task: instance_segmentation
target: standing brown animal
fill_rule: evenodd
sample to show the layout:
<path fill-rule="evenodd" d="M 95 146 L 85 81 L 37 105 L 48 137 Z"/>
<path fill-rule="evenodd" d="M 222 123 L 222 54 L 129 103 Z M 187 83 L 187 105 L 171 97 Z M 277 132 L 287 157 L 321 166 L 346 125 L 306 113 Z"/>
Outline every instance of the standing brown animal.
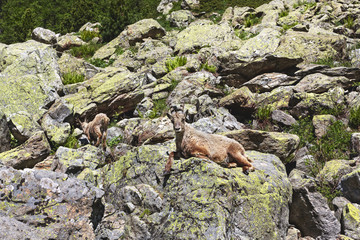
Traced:
<path fill-rule="evenodd" d="M 90 142 L 97 140 L 95 146 L 99 146 L 100 142 L 102 143 L 103 149 L 106 149 L 106 145 L 107 129 L 110 122 L 110 120 L 107 116 L 107 115 L 103 113 L 98 113 L 95 117 L 91 122 L 87 122 L 85 119 L 85 122 L 81 122 L 81 125 L 84 132 Z"/>
<path fill-rule="evenodd" d="M 240 166 L 242 167 L 244 173 L 246 174 L 256 169 L 251 165 L 252 160 L 248 158 L 242 145 L 236 141 L 227 137 L 220 135 L 204 133 L 195 129 L 185 122 L 185 115 L 182 110 L 172 106 L 171 111 L 168 115 L 173 124 L 176 136 L 176 152 L 171 152 L 166 164 L 164 173 L 166 175 L 170 174 L 171 168 L 175 154 L 187 158 L 192 157 L 196 157 L 208 159 L 228 168 Z"/>

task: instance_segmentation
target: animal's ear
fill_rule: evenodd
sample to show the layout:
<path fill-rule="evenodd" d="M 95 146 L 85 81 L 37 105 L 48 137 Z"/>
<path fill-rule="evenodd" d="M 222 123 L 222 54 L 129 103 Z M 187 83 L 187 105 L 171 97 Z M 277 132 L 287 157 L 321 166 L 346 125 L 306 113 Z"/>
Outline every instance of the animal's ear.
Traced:
<path fill-rule="evenodd" d="M 167 112 L 167 117 L 171 120 L 173 120 L 173 116 L 172 113 L 174 112 L 170 111 L 172 112 Z"/>

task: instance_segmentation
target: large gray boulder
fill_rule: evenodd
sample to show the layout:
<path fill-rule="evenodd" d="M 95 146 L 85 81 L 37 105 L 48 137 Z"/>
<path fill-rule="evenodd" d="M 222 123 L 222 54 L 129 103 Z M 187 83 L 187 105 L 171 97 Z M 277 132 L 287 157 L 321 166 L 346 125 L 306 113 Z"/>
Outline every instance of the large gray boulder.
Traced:
<path fill-rule="evenodd" d="M 303 78 L 295 87 L 294 90 L 298 92 L 318 93 L 316 94 L 318 94 L 326 92 L 330 89 L 336 87 L 341 87 L 345 89 L 351 86 L 352 82 L 347 78 L 342 76 L 330 77 L 326 75 L 320 73 L 316 73 L 314 74 L 308 75 Z"/>
<path fill-rule="evenodd" d="M 87 168 L 93 170 L 94 170 L 105 165 L 105 157 L 104 152 L 100 149 L 94 146 L 90 145 L 86 145 L 78 149 L 73 149 L 65 147 L 59 147 L 56 151 L 52 166 L 53 170 L 71 175 L 75 175 L 76 176 L 80 174 L 83 170 Z"/>
<path fill-rule="evenodd" d="M 237 130 L 221 133 L 221 134 L 233 139 L 234 139 L 242 144 L 246 150 L 254 150 L 273 154 L 280 158 L 283 162 L 290 156 L 294 153 L 298 146 L 300 141 L 299 137 L 297 135 L 277 132 L 270 132 L 248 129 Z"/>
<path fill-rule="evenodd" d="M 263 73 L 276 72 L 281 72 L 294 67 L 303 60 L 302 59 L 290 56 L 288 57 L 283 57 L 269 54 L 264 56 L 260 56 L 252 58 L 248 56 L 243 54 L 239 51 L 233 51 L 231 52 L 226 52 L 219 57 L 220 65 L 220 69 L 219 73 L 222 77 L 223 81 L 230 86 L 238 87 L 255 77 Z"/>
<path fill-rule="evenodd" d="M 317 239 L 326 240 L 335 240 L 341 229 L 340 223 L 328 206 L 327 201 L 319 192 L 316 192 L 315 182 L 312 178 L 307 178 L 305 174 L 300 170 L 294 169 L 290 174 L 290 180 L 293 190 L 292 202 L 290 206 L 290 223 L 294 224 L 301 232 L 305 236 L 310 236 Z"/>
<path fill-rule="evenodd" d="M 144 80 L 144 76 L 140 74 L 134 74 L 127 71 L 123 71 L 123 69 L 111 68 L 107 68 L 106 71 L 97 74 L 89 80 L 84 82 L 78 86 L 75 93 L 64 96 L 63 99 L 70 104 L 74 106 L 74 114 L 84 119 L 89 116 L 93 117 L 100 112 L 108 114 L 110 116 L 116 113 L 119 114 L 129 111 L 134 110 L 137 104 L 143 99 L 144 95 L 143 91 L 140 88 Z"/>
<path fill-rule="evenodd" d="M 132 24 L 127 26 L 124 31 L 120 33 L 120 35 L 107 44 L 101 48 L 94 54 L 93 58 L 95 59 L 99 58 L 100 59 L 106 59 L 113 55 L 118 47 L 126 48 L 134 45 L 138 42 L 142 42 L 146 38 L 151 38 L 156 39 L 160 38 L 165 35 L 165 31 L 157 21 L 153 19 L 144 19 Z"/>
<path fill-rule="evenodd" d="M 12 121 L 13 127 L 12 132 L 17 139 L 23 142 L 39 130 L 39 126 L 37 122 L 46 111 L 46 110 L 55 100 L 59 98 L 59 93 L 63 92 L 63 86 L 60 75 L 56 52 L 50 45 L 44 44 L 31 40 L 24 43 L 20 43 L 0 46 L 0 108 L 6 116 L 8 121 Z"/>
<path fill-rule="evenodd" d="M 103 215 L 103 207 L 101 200 L 104 193 L 103 191 L 86 182 L 73 178 L 68 178 L 67 175 L 50 171 L 25 169 L 27 170 L 18 170 L 4 167 L 0 169 L 0 190 L 1 196 L 0 223 L 0 238 L 18 240 L 29 239 L 33 240 L 37 239 L 41 240 L 50 239 L 95 239 L 94 231 Z"/>
<path fill-rule="evenodd" d="M 45 29 L 41 27 L 38 27 L 34 29 L 32 33 L 32 39 L 34 39 L 36 41 L 47 44 L 54 44 L 57 42 L 57 38 L 55 33 L 53 31 L 46 29 Z"/>
<path fill-rule="evenodd" d="M 341 190 L 344 196 L 352 202 L 360 204 L 360 168 L 359 168 L 346 175 L 341 177 L 340 184 Z"/>
<path fill-rule="evenodd" d="M 199 22 L 195 22 L 185 29 L 176 35 L 176 39 L 175 52 L 178 52 L 180 55 L 186 53 L 193 53 L 197 51 L 202 48 L 215 47 L 219 47 L 223 49 L 230 50 L 232 45 L 240 45 L 241 41 L 235 34 L 233 30 L 230 26 L 225 24 L 221 25 L 213 24 L 213 21 L 203 21 Z"/>
<path fill-rule="evenodd" d="M 5 151 L 10 150 L 11 146 L 10 145 L 11 140 L 10 137 L 10 133 L 5 115 L 0 111 L 0 153 Z"/>
<path fill-rule="evenodd" d="M 41 125 L 50 141 L 56 144 L 60 145 L 64 144 L 70 135 L 71 131 L 71 126 L 69 122 L 73 122 L 72 116 L 73 112 L 73 106 L 67 103 L 63 99 L 59 99 L 52 105 L 48 111 L 41 120 Z"/>
<path fill-rule="evenodd" d="M 342 227 L 343 225 L 345 235 L 354 239 L 360 239 L 360 205 L 348 203 L 344 208 L 342 214 Z"/>
<path fill-rule="evenodd" d="M 119 122 L 117 125 L 123 132 L 122 138 L 125 143 L 131 145 L 138 146 L 144 144 L 148 144 L 161 143 L 174 138 L 176 133 L 173 131 L 173 127 L 170 120 L 166 117 L 159 117 L 161 118 L 149 119 L 143 119 L 139 118 L 125 119 Z"/>
<path fill-rule="evenodd" d="M 255 152 L 247 152 L 250 158 L 254 160 L 254 165 L 257 170 L 247 175 L 243 174 L 241 168 L 224 168 L 213 162 L 195 158 L 183 159 L 174 163 L 174 173 L 167 179 L 163 179 L 162 174 L 169 147 L 144 145 L 129 152 L 114 164 L 103 169 L 105 176 L 103 184 L 108 187 L 106 201 L 114 207 L 112 213 L 118 217 L 111 218 L 112 224 L 99 225 L 107 235 L 120 234 L 126 239 L 180 239 L 281 239 L 285 237 L 288 225 L 288 204 L 291 197 L 291 188 L 285 172 L 285 167 L 278 158 L 272 155 Z M 116 227 L 119 224 L 124 225 L 123 231 Z M 171 149 L 175 149 L 175 144 L 170 144 Z"/>
<path fill-rule="evenodd" d="M 51 149 L 47 139 L 43 131 L 39 131 L 29 138 L 26 142 L 21 145 L 6 152 L 0 153 L 0 161 L 3 165 L 12 167 L 17 169 L 32 168 L 36 163 L 40 162 L 46 158 L 50 153 Z"/>

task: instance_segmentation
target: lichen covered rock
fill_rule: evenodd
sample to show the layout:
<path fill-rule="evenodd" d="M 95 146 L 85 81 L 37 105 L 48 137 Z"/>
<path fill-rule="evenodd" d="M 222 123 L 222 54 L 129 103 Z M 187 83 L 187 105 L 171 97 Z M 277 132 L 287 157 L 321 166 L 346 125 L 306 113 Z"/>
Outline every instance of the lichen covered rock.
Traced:
<path fill-rule="evenodd" d="M 63 174 L 42 170 L 18 170 L 4 167 L 0 169 L 0 193 L 1 197 L 0 208 L 0 238 L 17 240 L 26 239 L 77 239 L 85 238 L 90 239 L 95 239 L 94 230 L 102 217 L 103 211 L 103 206 L 100 200 L 104 193 L 103 191 L 84 181 L 73 178 L 69 178 Z"/>
<path fill-rule="evenodd" d="M 142 42 L 144 38 L 149 38 L 149 37 L 154 39 L 159 38 L 165 35 L 165 31 L 157 21 L 153 19 L 144 19 L 132 24 L 127 26 L 123 32 L 121 32 L 119 36 L 98 50 L 93 57 L 95 59 L 99 58 L 100 59 L 106 59 L 113 55 L 118 47 L 122 47 L 126 48 L 130 46 L 134 46 L 138 42 Z"/>
<path fill-rule="evenodd" d="M 344 227 L 344 231 L 346 235 L 354 239 L 360 239 L 360 205 L 348 203 L 343 210 L 342 217 L 342 223 Z"/>
<path fill-rule="evenodd" d="M 242 144 L 246 150 L 255 150 L 276 155 L 284 162 L 297 148 L 299 144 L 300 140 L 297 135 L 277 132 L 270 132 L 248 129 L 240 129 L 242 130 L 237 130 L 223 133 L 221 134 L 234 139 Z"/>
<path fill-rule="evenodd" d="M 234 32 L 230 26 L 226 25 L 220 25 L 214 24 L 210 21 L 203 24 L 192 24 L 178 34 L 175 47 L 175 52 L 178 52 L 179 54 L 190 53 L 205 47 L 216 46 L 225 46 L 224 42 L 238 41 L 240 45 L 241 42 L 236 36 Z"/>
<path fill-rule="evenodd" d="M 0 52 L 0 108 L 4 113 L 9 121 L 15 118 L 13 122 L 14 126 L 20 134 L 15 136 L 21 141 L 25 141 L 35 132 L 39 130 L 37 122 L 52 102 L 59 98 L 59 94 L 63 89 L 57 62 L 56 52 L 51 46 L 31 40 L 24 43 L 5 45 Z M 22 129 L 26 129 L 28 133 L 24 133 Z M 20 116 L 27 116 L 25 118 Z"/>
<path fill-rule="evenodd" d="M 5 151 L 10 150 L 10 140 L 11 142 L 10 136 L 10 132 L 7 123 L 6 117 L 0 110 L 0 153 Z"/>
<path fill-rule="evenodd" d="M 282 239 L 286 235 L 288 214 L 288 202 L 291 196 L 291 188 L 287 179 L 284 166 L 278 158 L 272 155 L 255 152 L 247 152 L 248 156 L 253 159 L 256 170 L 248 175 L 243 174 L 241 168 L 226 169 L 213 162 L 195 158 L 175 160 L 174 170 L 168 179 L 164 179 L 162 174 L 167 156 L 168 147 L 158 146 L 142 146 L 130 152 L 112 165 L 104 168 L 105 177 L 103 185 L 110 186 L 106 199 L 117 208 L 124 211 L 124 215 L 121 220 L 125 225 L 125 239 L 135 239 L 140 227 L 143 239 L 238 239 L 243 238 L 256 239 Z M 136 193 L 139 183 L 148 184 L 160 198 L 158 203 L 154 202 L 155 206 L 147 205 L 141 198 L 142 194 L 130 194 L 130 196 L 139 196 L 135 202 L 131 199 L 132 205 L 126 204 L 129 200 L 122 200 L 122 189 L 133 189 Z M 170 144 L 170 148 L 175 148 L 174 144 Z"/>
<path fill-rule="evenodd" d="M 90 145 L 85 146 L 78 149 L 74 149 L 63 147 L 59 147 L 56 152 L 54 161 L 52 166 L 54 170 L 69 174 L 78 175 L 82 171 L 87 168 L 94 170 L 101 167 L 105 164 L 105 156 L 103 152 L 98 148 L 94 146 Z"/>
<path fill-rule="evenodd" d="M 37 163 L 45 159 L 50 153 L 51 148 L 45 135 L 44 132 L 39 131 L 29 138 L 26 142 L 21 145 L 6 152 L 0 153 L 0 160 L 3 165 L 12 167 L 18 169 L 31 168 Z"/>
<path fill-rule="evenodd" d="M 141 75 L 137 74 L 133 74 L 128 71 L 122 71 L 111 67 L 107 72 L 101 72 L 97 74 L 92 78 L 82 84 L 82 88 L 79 88 L 79 91 L 73 94 L 66 95 L 63 99 L 74 106 L 74 113 L 84 117 L 90 114 L 94 114 L 99 112 L 108 113 L 111 115 L 115 113 L 121 114 L 130 110 L 134 110 L 136 106 L 143 98 L 143 92 L 139 88 L 142 83 Z"/>
<path fill-rule="evenodd" d="M 351 201 L 352 202 L 360 204 L 360 170 L 359 168 L 342 177 L 340 182 L 341 190 L 345 197 Z"/>

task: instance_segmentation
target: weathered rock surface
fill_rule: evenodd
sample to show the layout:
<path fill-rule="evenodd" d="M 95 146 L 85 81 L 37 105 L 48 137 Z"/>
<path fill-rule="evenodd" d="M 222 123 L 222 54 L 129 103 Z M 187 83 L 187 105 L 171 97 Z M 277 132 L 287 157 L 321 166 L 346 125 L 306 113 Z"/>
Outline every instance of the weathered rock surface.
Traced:
<path fill-rule="evenodd" d="M 294 84 L 298 79 L 294 77 L 292 77 L 282 73 L 267 73 L 257 76 L 249 81 L 245 82 L 243 86 L 245 86 L 249 88 L 252 92 L 261 92 L 259 93 L 271 91 L 278 87 L 283 86 L 289 86 Z"/>
<path fill-rule="evenodd" d="M 60 145 L 64 144 L 71 133 L 71 126 L 69 122 L 73 122 L 75 120 L 72 118 L 73 110 L 73 106 L 67 103 L 61 99 L 59 99 L 52 105 L 48 111 L 41 120 L 41 125 L 43 129 L 44 129 L 49 140 L 56 144 Z"/>
<path fill-rule="evenodd" d="M 345 77 L 340 76 L 338 77 L 330 77 L 319 73 L 315 73 L 315 74 L 308 75 L 305 77 L 295 86 L 294 90 L 298 92 L 319 93 L 317 94 L 326 92 L 330 89 L 339 86 L 345 89 L 351 86 L 351 81 Z"/>
<path fill-rule="evenodd" d="M 186 27 L 195 19 L 191 11 L 187 10 L 178 10 L 180 11 L 175 11 L 170 14 L 169 17 L 170 24 L 175 27 Z"/>
<path fill-rule="evenodd" d="M 131 25 L 127 26 L 125 30 L 121 32 L 119 36 L 98 50 L 93 57 L 95 59 L 100 58 L 98 59 L 103 59 L 108 58 L 115 53 L 117 47 L 125 47 L 134 46 L 138 42 L 142 42 L 146 38 L 154 38 L 152 39 L 160 38 L 165 35 L 165 31 L 157 21 L 153 19 L 143 19 Z"/>
<path fill-rule="evenodd" d="M 75 73 L 83 75 L 86 79 L 90 79 L 92 77 L 97 73 L 101 71 L 100 69 L 94 66 L 82 59 L 77 58 L 69 54 L 65 53 L 64 52 L 58 61 L 58 62 L 61 73 L 63 77 L 66 74 L 75 74 Z"/>
<path fill-rule="evenodd" d="M 283 111 L 279 110 L 274 110 L 272 113 L 271 117 L 272 121 L 276 122 L 277 123 L 281 124 L 285 126 L 291 126 L 296 124 L 297 122 L 292 116 L 288 114 Z"/>
<path fill-rule="evenodd" d="M 360 169 L 358 168 L 359 169 L 355 170 L 348 174 L 342 177 L 340 182 L 341 190 L 345 197 L 351 201 L 352 202 L 360 204 Z"/>
<path fill-rule="evenodd" d="M 88 168 L 92 170 L 102 167 L 105 163 L 105 156 L 102 150 L 94 146 L 90 145 L 85 146 L 78 149 L 74 149 L 63 147 L 59 147 L 55 153 L 55 157 L 53 161 L 52 168 L 53 170 L 68 174 L 71 174 L 76 176 L 81 173 L 84 169 Z"/>
<path fill-rule="evenodd" d="M 360 205 L 348 203 L 344 208 L 343 210 L 342 217 L 342 222 L 344 229 L 344 233 L 348 236 L 354 239 L 360 239 Z"/>
<path fill-rule="evenodd" d="M 213 239 L 249 238 L 270 239 L 282 239 L 286 234 L 287 226 L 288 202 L 291 196 L 291 189 L 287 179 L 284 166 L 278 158 L 272 155 L 255 152 L 248 152 L 249 157 L 255 160 L 254 165 L 258 169 L 247 176 L 242 173 L 241 168 L 227 169 L 222 167 L 215 163 L 195 158 L 177 160 L 173 166 L 174 171 L 168 180 L 164 180 L 162 176 L 163 169 L 167 156 L 167 148 L 159 146 L 142 146 L 130 152 L 113 165 L 103 168 L 106 175 L 104 183 L 108 188 L 106 199 L 115 209 L 119 217 L 115 219 L 114 226 L 125 225 L 122 235 L 128 239 L 137 239 L 139 236 L 144 239 L 167 239 L 171 238 L 182 239 L 200 239 L 204 238 Z M 116 227 L 110 227 L 106 229 L 109 234 L 121 230 Z M 146 194 L 142 193 L 144 187 L 148 189 Z M 229 220 L 232 225 L 226 225 Z M 173 143 L 170 148 L 175 148 Z"/>
<path fill-rule="evenodd" d="M 303 172 L 295 169 L 290 174 L 290 180 L 293 190 L 292 202 L 290 206 L 290 223 L 294 224 L 300 230 L 303 235 L 321 239 L 335 239 L 340 232 L 341 228 L 340 223 L 336 218 L 334 214 L 327 205 L 326 200 L 321 194 L 315 191 L 315 184 L 313 179 L 304 178 Z"/>
<path fill-rule="evenodd" d="M 173 139 L 175 136 L 171 122 L 167 117 L 162 117 L 154 119 L 146 119 L 134 118 L 130 120 L 126 119 L 121 121 L 117 124 L 123 132 L 122 136 L 124 143 L 135 146 L 139 146 L 143 144 L 152 144 L 164 142 L 168 140 Z"/>
<path fill-rule="evenodd" d="M 267 55 L 262 57 L 258 57 L 254 59 L 247 57 L 249 56 L 243 55 L 237 51 L 224 53 L 219 59 L 221 61 L 219 74 L 222 76 L 224 81 L 230 86 L 238 87 L 244 83 L 250 80 L 260 74 L 272 72 L 280 72 L 294 67 L 303 60 L 299 58 L 289 57 L 280 57 L 272 55 Z"/>
<path fill-rule="evenodd" d="M 47 44 L 54 44 L 57 42 L 57 38 L 55 33 L 53 31 L 39 27 L 38 27 L 34 29 L 32 33 L 32 39 L 34 39 L 36 41 Z"/>
<path fill-rule="evenodd" d="M 8 121 L 12 120 L 13 127 L 12 132 L 17 139 L 23 142 L 40 129 L 37 122 L 46 111 L 46 108 L 54 102 L 59 96 L 63 89 L 58 66 L 56 52 L 51 46 L 30 40 L 24 43 L 6 45 L 1 49 L 0 54 L 0 108 L 6 116 Z"/>
<path fill-rule="evenodd" d="M 343 35 L 329 34 L 320 34 L 307 32 L 303 32 L 287 31 L 285 35 L 281 37 L 280 46 L 276 49 L 275 54 L 279 56 L 293 58 L 302 58 L 305 62 L 309 63 L 314 62 L 319 59 L 324 59 L 337 56 L 339 54 L 343 54 L 346 50 L 346 39 Z"/>
<path fill-rule="evenodd" d="M 261 131 L 249 129 L 241 129 L 243 130 L 238 130 L 224 133 L 222 134 L 228 137 L 234 139 L 239 142 L 243 145 L 245 149 L 250 150 L 255 150 L 276 155 L 283 161 L 293 153 L 297 148 L 299 144 L 299 137 L 296 135 L 284 133 L 275 132 L 271 132 Z"/>
<path fill-rule="evenodd" d="M 89 80 L 81 84 L 76 93 L 64 96 L 63 99 L 74 106 L 74 113 L 79 115 L 82 117 L 93 115 L 100 112 L 106 113 L 110 116 L 115 113 L 120 114 L 135 109 L 136 105 L 143 99 L 143 91 L 139 88 L 143 82 L 142 75 L 137 74 L 133 74 L 128 71 L 118 71 L 118 69 L 112 68 L 108 68 L 106 72 L 101 72 L 99 73 Z"/>
<path fill-rule="evenodd" d="M 11 140 L 10 137 L 10 133 L 6 118 L 6 117 L 0 110 L 0 153 L 6 151 L 10 150 L 10 144 Z"/>
<path fill-rule="evenodd" d="M 51 149 L 47 139 L 44 133 L 40 131 L 36 133 L 31 137 L 27 141 L 21 145 L 6 152 L 0 153 L 0 160 L 3 165 L 12 167 L 18 169 L 31 168 L 37 163 L 45 159 L 50 153 Z"/>
<path fill-rule="evenodd" d="M 328 128 L 336 121 L 336 117 L 332 115 L 315 115 L 312 120 L 313 125 L 315 129 L 315 135 L 319 138 L 320 138 L 325 135 L 326 135 Z"/>
<path fill-rule="evenodd" d="M 175 53 L 177 51 L 180 55 L 186 53 L 192 53 L 202 48 L 207 47 L 220 47 L 224 48 L 228 47 L 230 48 L 232 44 L 236 45 L 242 42 L 237 38 L 234 32 L 230 26 L 226 25 L 218 25 L 214 24 L 210 21 L 206 21 L 199 23 L 194 22 L 188 27 L 179 33 L 176 37 Z"/>
<path fill-rule="evenodd" d="M 101 198 L 105 192 L 84 181 L 73 178 L 68 178 L 67 175 L 43 170 L 16 170 L 4 167 L 0 169 L 0 197 L 1 201 L 0 218 L 0 238 L 17 240 L 24 239 L 74 239 L 96 239 L 93 231 L 97 226 L 99 221 L 102 217 L 104 207 L 101 202 Z"/>
<path fill-rule="evenodd" d="M 80 37 L 72 34 L 65 34 L 67 35 L 60 36 L 56 45 L 56 49 L 59 51 L 64 51 L 69 49 L 72 47 L 78 47 L 86 44 Z"/>

